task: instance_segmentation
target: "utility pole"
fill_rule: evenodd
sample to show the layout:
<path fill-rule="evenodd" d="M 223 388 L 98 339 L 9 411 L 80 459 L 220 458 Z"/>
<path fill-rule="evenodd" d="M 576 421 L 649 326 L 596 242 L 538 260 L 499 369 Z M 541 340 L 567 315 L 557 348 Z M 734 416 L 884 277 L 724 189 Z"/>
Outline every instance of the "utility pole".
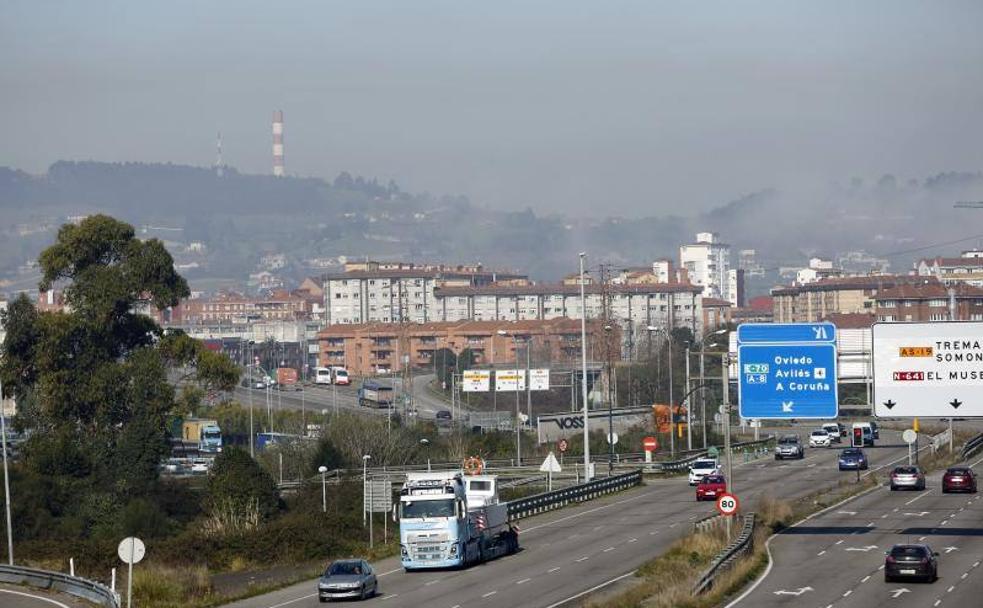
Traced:
<path fill-rule="evenodd" d="M 687 449 L 692 451 L 692 421 L 691 412 L 692 408 L 691 404 L 691 400 L 686 400 L 686 407 L 687 441 Z M 686 384 L 685 389 L 688 395 L 691 389 L 690 364 L 690 346 L 688 342 L 685 351 L 686 358 L 685 363 Z"/>
<path fill-rule="evenodd" d="M 729 381 L 728 369 L 729 367 L 729 353 L 721 353 L 721 359 L 722 363 L 723 401 L 722 410 L 721 414 L 723 418 L 724 428 L 724 441 L 726 477 L 728 492 L 736 495 L 735 482 L 733 478 L 733 467 L 731 447 L 730 426 Z"/>
<path fill-rule="evenodd" d="M 586 328 L 587 311 L 584 278 L 584 267 L 587 253 L 581 252 L 579 257 L 581 312 L 581 334 L 582 368 L 582 385 L 584 444 L 583 448 L 584 454 L 584 481 L 589 482 L 592 477 L 590 464 L 588 387 L 587 374 L 587 351 Z"/>

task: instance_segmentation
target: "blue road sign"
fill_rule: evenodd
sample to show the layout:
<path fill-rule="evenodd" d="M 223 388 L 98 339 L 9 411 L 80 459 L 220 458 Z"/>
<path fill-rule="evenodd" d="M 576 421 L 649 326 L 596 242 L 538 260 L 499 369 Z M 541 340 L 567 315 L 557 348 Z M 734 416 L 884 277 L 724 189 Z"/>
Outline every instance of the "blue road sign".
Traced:
<path fill-rule="evenodd" d="M 835 326 L 828 323 L 808 324 L 744 324 L 738 327 L 739 410 L 741 417 L 755 419 L 783 419 L 834 418 L 838 415 Z"/>

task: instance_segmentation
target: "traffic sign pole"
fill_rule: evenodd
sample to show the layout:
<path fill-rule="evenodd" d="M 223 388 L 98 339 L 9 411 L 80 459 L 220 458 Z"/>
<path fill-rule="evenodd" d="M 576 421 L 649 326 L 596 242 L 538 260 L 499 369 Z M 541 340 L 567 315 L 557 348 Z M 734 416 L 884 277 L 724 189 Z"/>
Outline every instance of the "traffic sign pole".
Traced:
<path fill-rule="evenodd" d="M 726 475 L 726 481 L 728 485 L 728 489 L 733 490 L 735 483 L 733 475 L 730 427 L 729 383 L 729 354 L 723 353 L 721 358 L 722 362 L 722 380 L 723 386 L 722 397 L 723 395 L 722 415 L 724 426 L 724 440 Z"/>

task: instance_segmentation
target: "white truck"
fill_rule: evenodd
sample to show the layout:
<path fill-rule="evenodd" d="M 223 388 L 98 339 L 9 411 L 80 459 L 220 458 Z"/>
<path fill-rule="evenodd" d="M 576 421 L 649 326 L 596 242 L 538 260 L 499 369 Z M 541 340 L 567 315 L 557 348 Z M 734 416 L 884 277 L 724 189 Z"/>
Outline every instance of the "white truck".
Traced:
<path fill-rule="evenodd" d="M 465 475 L 459 471 L 409 473 L 400 493 L 398 507 L 394 512 L 394 518 L 399 518 L 401 561 L 405 571 L 439 568 L 465 567 L 516 552 L 519 547 L 517 530 L 508 522 L 508 504 L 498 502 L 497 477 L 493 475 Z"/>

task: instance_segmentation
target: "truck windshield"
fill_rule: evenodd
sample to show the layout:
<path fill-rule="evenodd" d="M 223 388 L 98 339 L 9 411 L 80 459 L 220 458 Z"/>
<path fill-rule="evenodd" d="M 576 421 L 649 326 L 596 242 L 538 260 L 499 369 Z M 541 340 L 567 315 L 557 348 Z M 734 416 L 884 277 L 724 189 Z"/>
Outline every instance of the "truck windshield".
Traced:
<path fill-rule="evenodd" d="M 438 500 L 422 500 L 406 502 L 401 502 L 401 518 L 406 519 L 422 518 L 455 517 L 454 501 L 451 499 L 440 499 Z"/>
<path fill-rule="evenodd" d="M 221 437 L 221 432 L 216 430 L 207 430 L 203 432 L 203 437 L 209 439 L 217 439 Z"/>

